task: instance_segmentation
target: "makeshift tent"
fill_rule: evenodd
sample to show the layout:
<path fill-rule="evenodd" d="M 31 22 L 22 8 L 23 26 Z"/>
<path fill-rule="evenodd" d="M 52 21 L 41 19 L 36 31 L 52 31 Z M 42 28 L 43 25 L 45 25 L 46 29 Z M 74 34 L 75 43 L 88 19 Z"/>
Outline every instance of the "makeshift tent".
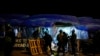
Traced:
<path fill-rule="evenodd" d="M 100 26 L 100 19 L 94 19 L 94 23 L 97 24 L 99 24 Z"/>
<path fill-rule="evenodd" d="M 40 26 L 45 27 L 49 26 L 50 27 L 52 23 L 53 22 L 49 22 L 41 20 L 25 20 L 23 23 L 24 26 L 32 27 L 30 26 L 34 27 L 32 26 Z"/>
<path fill-rule="evenodd" d="M 95 30 L 96 28 L 99 29 L 98 26 L 99 28 L 100 24 L 97 24 L 95 19 L 94 19 L 90 17 L 78 17 L 79 24 L 87 27 L 89 31 L 90 30 Z"/>
<path fill-rule="evenodd" d="M 60 26 L 61 27 L 72 26 L 72 24 L 71 23 L 59 22 L 54 22 L 54 25 L 58 27 Z"/>
<path fill-rule="evenodd" d="M 56 14 L 37 14 L 39 15 L 34 15 L 28 18 L 30 19 L 34 19 L 45 18 L 49 20 L 49 19 L 52 20 L 58 20 L 64 18 L 62 15 Z"/>
<path fill-rule="evenodd" d="M 95 25 L 91 25 L 94 26 L 89 28 L 89 29 L 94 30 L 100 30 L 100 19 L 94 19 L 94 21 Z"/>
<path fill-rule="evenodd" d="M 22 24 L 23 20 L 19 19 L 8 19 L 4 22 L 7 23 L 8 23 L 12 25 L 13 26 L 20 26 Z"/>
<path fill-rule="evenodd" d="M 12 14 L 14 15 L 0 15 L 2 17 L 7 19 L 3 20 L 3 18 L 0 22 L 1 23 L 5 23 L 3 22 L 10 23 L 12 25 L 18 25 L 19 27 L 19 25 L 27 27 L 39 26 L 46 27 L 52 27 L 54 25 L 55 21 L 56 23 L 59 22 L 67 23 L 68 24 L 64 24 L 68 26 L 69 24 L 69 27 L 72 23 L 73 27 L 74 25 L 76 29 L 83 31 L 87 31 L 89 29 L 93 30 L 93 29 L 97 28 L 95 29 L 100 29 L 100 28 L 99 24 L 100 26 L 99 22 L 100 20 L 94 20 L 93 18 L 89 17 L 79 17 L 68 15 L 53 14 L 41 14 L 29 16 L 30 15 L 24 15 L 18 14 L 20 15 L 16 14 Z"/>
<path fill-rule="evenodd" d="M 72 23 L 74 25 L 79 25 L 79 22 L 76 16 L 66 15 L 61 15 L 65 18 L 61 20 L 67 22 L 69 23 Z"/>
<path fill-rule="evenodd" d="M 59 15 L 59 14 L 39 14 L 39 15 L 33 15 L 33 16 L 31 16 L 28 18 L 29 20 L 27 20 L 25 22 L 26 27 L 27 25 L 30 25 L 31 26 L 31 25 L 34 26 L 34 24 L 35 24 L 39 26 L 40 25 L 40 26 L 44 26 L 44 27 L 47 26 L 47 25 L 44 24 L 48 23 L 48 25 L 50 25 L 51 26 L 52 24 L 56 22 L 65 22 L 66 23 L 76 24 L 77 23 L 78 24 L 78 21 L 75 16 L 68 16 L 68 15 Z M 28 22 L 28 21 L 30 21 Z M 38 23 L 38 22 L 40 22 Z M 39 23 L 41 23 L 39 24 Z M 43 24 L 41 25 L 41 24 Z M 30 22 L 31 22 L 31 23 Z M 44 23 L 43 23 L 44 22 Z M 50 23 L 50 24 L 49 23 Z"/>
<path fill-rule="evenodd" d="M 94 22 L 93 18 L 89 17 L 78 17 L 78 22 L 79 20 L 80 25 L 87 25 L 85 26 L 92 24 L 94 24 Z"/>
<path fill-rule="evenodd" d="M 52 20 L 52 21 L 59 21 L 59 22 L 68 22 L 68 23 L 73 23 L 74 22 L 74 23 L 77 23 L 78 22 L 77 17 L 74 16 L 70 16 L 70 15 L 59 15 L 59 14 L 40 14 L 40 15 L 36 15 L 31 17 L 32 20 L 34 18 L 34 19 L 37 19 L 40 18 L 41 19 L 42 18 L 43 19 L 44 18 L 45 20 L 50 20 L 51 21 Z M 34 17 L 32 18 L 32 17 Z"/>
<path fill-rule="evenodd" d="M 81 25 L 76 25 L 75 28 L 81 30 L 87 31 L 89 29 L 85 26 Z"/>
<path fill-rule="evenodd" d="M 53 24 L 54 23 L 56 22 L 57 23 L 57 22 L 63 22 L 63 23 L 67 23 L 67 27 L 69 24 L 75 25 L 77 29 L 79 29 L 79 30 L 85 30 L 86 31 L 88 29 L 85 26 L 80 26 L 80 24 L 78 20 L 77 17 L 74 16 L 70 16 L 70 15 L 57 15 L 57 14 L 39 14 L 39 15 L 33 15 L 32 17 L 29 17 L 29 19 L 33 19 L 34 22 L 31 22 L 34 23 L 34 24 L 39 25 L 39 24 L 37 24 L 40 19 L 40 22 L 39 23 L 41 23 L 40 26 L 41 26 L 41 24 L 45 27 L 45 25 L 44 25 L 45 23 L 43 24 L 43 22 L 49 21 L 49 23 L 48 23 L 50 25 L 51 23 Z M 36 23 L 35 21 L 37 21 Z M 50 22 L 51 20 L 52 22 Z M 42 23 L 41 22 L 42 22 Z M 60 23 L 61 24 L 61 23 Z"/>

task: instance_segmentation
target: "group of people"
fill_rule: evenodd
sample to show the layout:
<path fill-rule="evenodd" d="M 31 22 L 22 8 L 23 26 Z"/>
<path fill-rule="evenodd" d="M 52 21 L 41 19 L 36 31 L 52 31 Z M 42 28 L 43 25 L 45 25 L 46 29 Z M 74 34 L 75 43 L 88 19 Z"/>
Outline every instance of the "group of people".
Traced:
<path fill-rule="evenodd" d="M 71 44 L 72 54 L 75 54 L 76 50 L 76 45 L 77 47 L 76 41 L 76 37 L 75 30 L 72 31 L 72 35 L 69 37 L 67 33 L 66 33 L 61 30 L 60 30 L 58 35 L 57 36 L 58 43 L 57 44 L 58 48 L 57 53 L 60 54 L 58 53 L 63 52 L 63 55 L 65 55 L 65 45 L 66 47 L 69 40 Z M 52 54 L 53 54 L 51 46 L 52 39 L 51 35 L 50 35 L 46 32 L 45 31 L 45 36 L 43 38 L 45 41 L 45 46 L 44 44 L 46 53 L 48 49 L 49 46 L 51 53 Z"/>
<path fill-rule="evenodd" d="M 69 37 L 71 38 L 69 38 L 68 34 L 61 30 L 60 30 L 58 35 L 57 36 L 58 43 L 57 44 L 58 48 L 57 53 L 59 54 L 60 51 L 64 52 L 63 53 L 64 56 L 65 54 L 65 47 L 67 44 L 69 40 L 70 39 L 71 46 L 72 52 L 72 54 L 75 54 L 76 49 L 75 51 L 77 45 L 76 44 L 76 37 L 75 30 L 72 31 L 72 35 Z M 12 56 L 9 54 L 11 54 L 13 46 L 15 42 L 15 35 L 12 29 L 12 28 L 7 26 L 6 29 L 5 40 L 4 44 L 5 42 L 5 47 L 4 45 L 5 49 L 4 47 L 5 51 L 4 49 L 5 53 L 5 56 Z M 53 54 L 51 46 L 51 43 L 53 40 L 50 34 L 46 32 L 45 31 L 45 35 L 43 36 L 44 42 L 45 40 L 44 47 L 44 51 L 47 52 L 48 50 L 48 46 L 50 48 L 51 54 Z M 39 37 L 39 31 L 38 30 L 33 33 L 33 38 L 34 36 L 36 40 L 36 37 Z"/>

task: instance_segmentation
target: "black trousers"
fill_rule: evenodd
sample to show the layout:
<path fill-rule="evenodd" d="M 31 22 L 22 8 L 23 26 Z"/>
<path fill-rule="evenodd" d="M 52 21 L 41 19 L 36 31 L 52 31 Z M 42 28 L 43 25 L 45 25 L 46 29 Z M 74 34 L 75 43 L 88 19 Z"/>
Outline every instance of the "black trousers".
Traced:
<path fill-rule="evenodd" d="M 58 54 L 61 50 L 64 54 L 65 50 L 65 44 L 63 43 L 58 43 Z M 61 49 L 62 47 L 62 51 Z"/>
<path fill-rule="evenodd" d="M 13 44 L 11 43 L 5 43 L 4 48 L 4 56 L 11 56 L 11 54 L 13 50 Z"/>
<path fill-rule="evenodd" d="M 49 46 L 50 50 L 50 51 L 52 54 L 51 43 L 47 44 L 45 44 L 44 47 L 44 51 L 47 52 Z"/>
<path fill-rule="evenodd" d="M 75 43 L 71 43 L 72 50 L 72 54 L 75 54 L 76 52 L 76 47 L 77 47 Z"/>

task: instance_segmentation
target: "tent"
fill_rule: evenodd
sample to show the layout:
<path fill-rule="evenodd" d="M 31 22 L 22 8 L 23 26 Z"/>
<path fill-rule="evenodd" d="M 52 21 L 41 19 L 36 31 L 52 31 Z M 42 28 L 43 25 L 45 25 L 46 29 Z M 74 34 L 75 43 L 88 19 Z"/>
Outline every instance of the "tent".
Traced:
<path fill-rule="evenodd" d="M 85 26 L 90 30 L 95 30 L 96 28 L 99 29 L 98 27 L 100 27 L 100 23 L 99 25 L 98 22 L 95 21 L 98 19 L 94 19 L 91 17 L 78 17 L 79 24 Z M 99 19 L 98 21 L 100 21 Z"/>
<path fill-rule="evenodd" d="M 93 29 L 97 27 L 98 30 L 99 28 L 100 23 L 99 22 L 100 20 L 96 19 L 95 21 L 93 18 L 89 17 L 79 17 L 68 15 L 53 14 L 40 14 L 29 16 L 30 15 L 16 14 L 10 14 L 8 15 L 0 15 L 1 18 L 0 23 L 2 24 L 6 22 L 7 23 L 9 23 L 13 25 L 16 25 L 29 26 L 27 27 L 32 26 L 37 26 L 35 25 L 40 26 L 45 26 L 43 27 L 47 26 L 46 27 L 52 26 L 55 22 L 59 22 L 70 23 L 76 26 L 78 25 L 78 26 L 82 25 L 87 27 L 89 29 Z"/>
<path fill-rule="evenodd" d="M 56 22 L 65 22 L 65 23 L 72 23 L 72 24 L 78 23 L 77 19 L 76 18 L 75 16 L 68 16 L 68 15 L 66 15 L 64 16 L 64 15 L 59 15 L 59 14 L 39 14 L 39 15 L 34 15 L 29 17 L 28 19 L 30 19 L 25 21 L 25 25 L 30 25 L 31 26 L 32 23 L 32 26 L 34 26 L 34 24 L 38 25 L 40 23 L 40 26 L 41 26 L 41 23 L 43 26 L 48 26 L 44 24 L 48 23 L 48 25 L 50 25 L 51 26 L 52 24 Z M 28 21 L 30 21 L 28 22 Z M 33 23 L 32 22 L 33 22 Z M 38 22 L 39 22 L 39 23 Z M 74 23 L 73 22 L 74 22 Z M 37 23 L 38 23 L 38 24 Z M 50 24 L 49 24 L 50 23 Z"/>
<path fill-rule="evenodd" d="M 74 25 L 79 25 L 79 22 L 76 16 L 66 15 L 61 15 L 66 19 L 63 19 L 61 20 L 69 23 L 72 23 Z"/>
<path fill-rule="evenodd" d="M 93 26 L 94 22 L 94 21 L 92 17 L 78 17 L 78 22 L 79 20 L 80 25 L 87 25 L 85 26 L 92 24 Z"/>
<path fill-rule="evenodd" d="M 77 29 L 84 30 L 91 29 L 92 30 L 96 28 L 96 29 L 100 29 L 100 21 L 99 23 L 100 20 L 96 19 L 95 21 L 92 17 L 79 17 L 68 15 L 53 14 L 40 14 L 29 16 L 29 15 L 15 14 L 11 14 L 9 15 L 0 15 L 1 18 L 0 23 L 2 24 L 6 22 L 6 23 L 10 23 L 12 25 L 18 25 L 19 27 L 19 25 L 27 27 L 39 26 L 46 27 L 52 27 L 53 26 L 55 22 L 61 22 L 70 24 L 74 25 Z M 2 18 L 6 18 L 7 19 L 2 19 Z"/>
<path fill-rule="evenodd" d="M 20 26 L 22 24 L 23 20 L 19 19 L 7 19 L 6 18 L 5 23 L 11 24 L 13 26 Z"/>

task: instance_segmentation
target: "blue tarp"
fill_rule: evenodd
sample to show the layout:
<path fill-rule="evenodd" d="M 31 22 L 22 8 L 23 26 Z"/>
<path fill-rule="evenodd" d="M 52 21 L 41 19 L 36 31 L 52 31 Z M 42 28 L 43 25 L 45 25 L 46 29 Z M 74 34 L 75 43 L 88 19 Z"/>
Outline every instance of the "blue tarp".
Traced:
<path fill-rule="evenodd" d="M 69 23 L 70 21 L 70 23 L 75 25 L 76 27 L 77 28 L 82 30 L 86 30 L 87 29 L 82 27 L 87 27 L 89 30 L 89 28 L 94 29 L 95 28 L 99 29 L 99 26 L 98 27 L 94 27 L 96 24 L 99 25 L 100 25 L 100 20 L 91 18 L 92 17 L 78 17 L 69 15 L 65 15 L 53 14 L 41 14 L 29 16 L 27 15 L 19 15 L 21 14 L 17 15 L 19 14 L 15 14 L 13 15 L 0 15 L 0 17 L 7 18 L 7 20 L 5 19 L 6 20 L 1 19 L 0 21 L 0 25 L 1 24 L 6 22 L 9 23 L 13 25 L 17 25 L 30 26 L 40 26 L 49 27 L 50 25 L 50 27 L 54 24 L 52 23 L 59 21 L 57 22 L 62 22 Z M 92 27 L 88 26 L 91 25 L 92 25 Z M 83 25 L 85 26 L 80 26 Z"/>
<path fill-rule="evenodd" d="M 40 14 L 38 15 L 34 15 L 28 18 L 30 19 L 34 19 L 43 18 L 52 19 L 50 20 L 55 19 L 55 20 L 58 19 L 56 20 L 61 19 L 67 19 L 65 18 L 61 15 L 57 14 Z"/>
<path fill-rule="evenodd" d="M 38 20 L 43 19 L 46 21 L 49 21 L 47 20 L 52 21 L 59 21 L 66 22 L 75 23 L 73 24 L 78 23 L 77 17 L 68 15 L 64 15 L 54 14 L 41 14 L 37 15 L 34 15 L 28 18 L 30 19 L 34 19 L 35 20 L 40 19 Z"/>
<path fill-rule="evenodd" d="M 87 31 L 88 29 L 86 26 L 82 25 L 76 25 L 75 28 L 80 30 L 84 30 Z"/>
<path fill-rule="evenodd" d="M 94 24 L 94 19 L 90 17 L 78 17 L 78 20 L 81 25 L 83 25 Z"/>
<path fill-rule="evenodd" d="M 100 26 L 100 19 L 94 19 L 94 23 L 97 24 L 99 24 Z"/>
<path fill-rule="evenodd" d="M 33 20 L 25 20 L 22 24 L 25 26 L 38 26 L 51 27 L 52 25 L 52 21 L 48 21 L 38 20 L 31 21 Z"/>
<path fill-rule="evenodd" d="M 19 19 L 8 19 L 4 22 L 7 23 L 8 23 L 14 26 L 18 25 L 18 26 L 22 24 L 23 20 Z"/>
<path fill-rule="evenodd" d="M 76 23 L 78 23 L 78 20 L 76 16 L 66 15 L 61 15 L 66 19 L 61 19 L 64 20 L 67 22 Z"/>

